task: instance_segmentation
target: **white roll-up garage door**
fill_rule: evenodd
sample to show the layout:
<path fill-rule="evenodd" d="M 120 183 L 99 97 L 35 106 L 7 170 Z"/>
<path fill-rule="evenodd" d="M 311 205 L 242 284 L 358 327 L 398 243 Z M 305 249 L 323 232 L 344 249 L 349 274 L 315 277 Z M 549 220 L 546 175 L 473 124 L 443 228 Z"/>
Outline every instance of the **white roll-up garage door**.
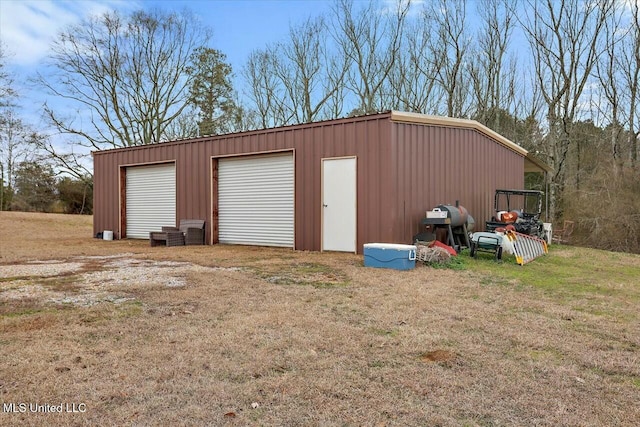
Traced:
<path fill-rule="evenodd" d="M 149 239 L 149 231 L 160 231 L 162 226 L 176 226 L 176 188 L 175 163 L 158 165 L 127 167 L 126 172 L 126 238 L 132 238 Z"/>
<path fill-rule="evenodd" d="M 240 157 L 220 159 L 218 165 L 218 211 L 219 243 L 290 247 L 294 247 L 294 168 L 293 153 L 273 155 Z"/>

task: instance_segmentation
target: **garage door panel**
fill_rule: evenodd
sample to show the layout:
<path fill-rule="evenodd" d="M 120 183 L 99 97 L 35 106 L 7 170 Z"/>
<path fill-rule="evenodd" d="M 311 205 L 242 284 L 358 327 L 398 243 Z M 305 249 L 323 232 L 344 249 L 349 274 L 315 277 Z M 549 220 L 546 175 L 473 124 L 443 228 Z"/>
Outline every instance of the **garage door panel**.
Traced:
<path fill-rule="evenodd" d="M 176 199 L 175 164 L 164 164 L 162 165 L 128 167 L 126 171 L 126 237 L 131 238 L 149 239 L 149 231 L 159 231 L 162 226 L 171 226 L 176 224 Z"/>
<path fill-rule="evenodd" d="M 256 156 L 222 159 L 218 163 L 218 207 L 219 239 L 220 243 L 272 246 L 294 247 L 294 169 L 293 154 Z"/>

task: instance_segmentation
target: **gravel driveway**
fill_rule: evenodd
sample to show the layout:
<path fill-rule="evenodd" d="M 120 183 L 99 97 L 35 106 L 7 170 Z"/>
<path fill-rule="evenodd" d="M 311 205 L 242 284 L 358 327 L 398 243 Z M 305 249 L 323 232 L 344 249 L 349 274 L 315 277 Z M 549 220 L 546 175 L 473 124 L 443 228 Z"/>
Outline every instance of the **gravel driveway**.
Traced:
<path fill-rule="evenodd" d="M 27 299 L 35 299 L 43 303 L 68 304 L 88 306 L 106 301 L 117 303 L 133 300 L 127 291 L 127 286 L 153 286 L 182 287 L 187 285 L 186 275 L 193 272 L 206 272 L 220 270 L 220 267 L 205 267 L 186 262 L 144 260 L 132 258 L 133 254 L 122 254 L 113 256 L 91 257 L 77 257 L 67 260 L 34 261 L 22 264 L 0 265 L 0 301 L 6 302 Z M 228 270 L 239 270 L 237 267 Z"/>

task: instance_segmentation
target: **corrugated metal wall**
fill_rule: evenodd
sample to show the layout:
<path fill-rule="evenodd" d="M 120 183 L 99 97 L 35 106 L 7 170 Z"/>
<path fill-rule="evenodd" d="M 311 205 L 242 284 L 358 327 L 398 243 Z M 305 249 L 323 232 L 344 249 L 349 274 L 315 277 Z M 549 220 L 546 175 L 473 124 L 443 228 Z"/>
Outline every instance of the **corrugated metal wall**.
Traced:
<path fill-rule="evenodd" d="M 394 123 L 392 130 L 391 168 L 394 181 L 393 222 L 395 226 L 392 232 L 395 240 L 409 242 L 414 235 L 421 231 L 420 221 L 425 215 L 425 211 L 441 204 L 455 204 L 457 199 L 476 220 L 476 231 L 484 229 L 484 224 L 493 214 L 493 196 L 496 188 L 524 188 L 524 157 L 496 143 L 488 137 L 474 130 L 458 128 L 406 123 Z"/>
<path fill-rule="evenodd" d="M 295 248 L 301 250 L 320 250 L 321 234 L 321 159 L 327 157 L 358 156 L 358 248 L 368 241 L 391 241 L 393 225 L 389 221 L 393 199 L 389 174 L 391 124 L 388 113 L 377 115 L 331 121 L 185 141 L 179 141 L 148 146 L 113 150 L 94 153 L 94 233 L 105 230 L 114 230 L 116 237 L 121 238 L 120 210 L 122 166 L 171 161 L 176 161 L 177 219 L 206 219 L 206 242 L 210 242 L 212 194 L 211 157 L 248 153 L 260 153 L 295 149 Z"/>
<path fill-rule="evenodd" d="M 94 153 L 94 233 L 105 230 L 120 231 L 121 166 L 169 161 L 176 161 L 177 219 L 206 219 L 206 242 L 210 242 L 212 198 L 212 157 L 286 150 L 295 150 L 295 248 L 299 250 L 321 250 L 321 159 L 330 157 L 357 156 L 357 216 L 358 252 L 367 242 L 385 242 L 408 243 L 422 228 L 418 225 L 426 210 L 442 203 L 454 204 L 457 199 L 466 207 L 481 230 L 492 214 L 493 195 L 495 188 L 524 188 L 524 158 L 476 130 L 422 124 L 391 122 L 389 113 L 192 140 Z"/>

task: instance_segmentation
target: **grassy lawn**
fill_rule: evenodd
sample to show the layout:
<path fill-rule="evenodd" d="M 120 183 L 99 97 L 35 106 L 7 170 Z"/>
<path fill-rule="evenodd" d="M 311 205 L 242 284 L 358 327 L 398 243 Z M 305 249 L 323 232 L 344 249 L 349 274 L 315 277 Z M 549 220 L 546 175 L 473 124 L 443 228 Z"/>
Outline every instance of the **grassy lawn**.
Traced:
<path fill-rule="evenodd" d="M 99 241 L 91 238 L 91 217 L 0 212 L 0 404 L 86 405 L 77 413 L 0 413 L 0 425 L 419 425 L 474 426 L 513 425 L 586 426 L 637 425 L 640 413 L 640 256 L 554 245 L 548 255 L 521 267 L 509 260 L 497 264 L 488 253 L 473 259 L 464 254 L 448 268 L 418 267 L 410 272 L 363 268 L 362 256 L 234 246 L 151 248 L 146 241 Z"/>

